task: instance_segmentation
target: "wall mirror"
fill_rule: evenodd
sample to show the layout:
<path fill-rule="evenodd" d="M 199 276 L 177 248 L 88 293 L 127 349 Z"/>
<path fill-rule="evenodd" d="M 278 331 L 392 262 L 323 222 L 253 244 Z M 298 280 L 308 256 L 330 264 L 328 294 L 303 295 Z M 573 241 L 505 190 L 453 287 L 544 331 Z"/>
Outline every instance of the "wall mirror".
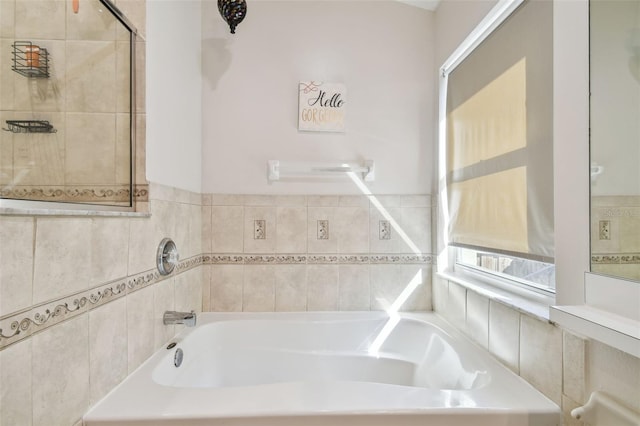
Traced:
<path fill-rule="evenodd" d="M 136 29 L 109 0 L 35 0 L 31 1 L 0 1 L 0 10 L 0 199 L 5 200 L 25 200 L 129 208 L 133 207 L 133 158 L 135 138 L 135 47 Z"/>
<path fill-rule="evenodd" d="M 640 0 L 590 0 L 590 151 L 591 173 L 591 272 L 640 281 Z"/>

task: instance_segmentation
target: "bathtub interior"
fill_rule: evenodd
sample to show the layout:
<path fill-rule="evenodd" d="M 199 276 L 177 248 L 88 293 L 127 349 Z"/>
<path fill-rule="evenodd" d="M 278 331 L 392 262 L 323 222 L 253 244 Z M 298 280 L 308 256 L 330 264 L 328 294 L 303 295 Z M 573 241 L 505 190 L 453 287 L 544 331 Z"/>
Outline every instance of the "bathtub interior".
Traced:
<path fill-rule="evenodd" d="M 375 319 L 323 320 L 306 321 L 296 320 L 265 321 L 261 320 L 223 321 L 209 323 L 187 332 L 174 348 L 166 352 L 153 371 L 152 378 L 158 385 L 182 388 L 225 388 L 295 382 L 363 382 L 446 390 L 467 390 L 481 388 L 492 380 L 484 362 L 456 349 L 450 335 L 434 325 L 404 317 L 392 325 L 390 317 L 381 316 Z M 179 368 L 174 365 L 175 352 L 179 348 L 182 352 L 182 363 Z M 386 334 L 381 342 L 381 334 Z"/>

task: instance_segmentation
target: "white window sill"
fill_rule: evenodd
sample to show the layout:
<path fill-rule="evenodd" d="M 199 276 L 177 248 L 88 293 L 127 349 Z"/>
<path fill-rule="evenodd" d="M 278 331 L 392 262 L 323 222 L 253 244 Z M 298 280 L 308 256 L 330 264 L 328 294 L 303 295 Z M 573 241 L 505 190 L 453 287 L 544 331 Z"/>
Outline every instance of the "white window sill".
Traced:
<path fill-rule="evenodd" d="M 615 278 L 593 273 L 585 273 L 585 295 L 584 304 L 557 306 L 551 307 L 551 320 L 566 328 L 640 358 L 640 286 L 637 281 Z"/>
<path fill-rule="evenodd" d="M 478 275 L 461 271 L 446 271 L 436 273 L 442 278 L 456 283 L 489 299 L 500 303 L 520 312 L 544 321 L 549 321 L 549 307 L 555 303 L 555 297 L 530 290 L 502 282 L 488 278 L 480 277 Z"/>
<path fill-rule="evenodd" d="M 568 305 L 566 306 L 555 306 L 551 308 L 551 320 L 566 328 L 583 335 L 594 339 L 628 353 L 636 357 L 640 357 L 640 322 L 611 312 L 585 305 Z"/>

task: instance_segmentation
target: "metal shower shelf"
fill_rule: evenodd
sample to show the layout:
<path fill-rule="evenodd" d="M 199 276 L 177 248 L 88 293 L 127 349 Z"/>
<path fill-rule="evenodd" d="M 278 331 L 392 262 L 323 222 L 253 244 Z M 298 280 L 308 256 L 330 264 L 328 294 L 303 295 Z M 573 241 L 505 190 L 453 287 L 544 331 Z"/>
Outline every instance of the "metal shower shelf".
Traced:
<path fill-rule="evenodd" d="M 37 120 L 7 120 L 6 122 L 8 127 L 2 130 L 9 131 L 15 133 L 54 133 L 58 131 L 47 121 Z"/>
<path fill-rule="evenodd" d="M 15 41 L 13 45 L 13 61 L 12 70 L 26 77 L 45 78 L 49 78 L 49 55 L 47 49 L 33 44 L 29 41 Z"/>

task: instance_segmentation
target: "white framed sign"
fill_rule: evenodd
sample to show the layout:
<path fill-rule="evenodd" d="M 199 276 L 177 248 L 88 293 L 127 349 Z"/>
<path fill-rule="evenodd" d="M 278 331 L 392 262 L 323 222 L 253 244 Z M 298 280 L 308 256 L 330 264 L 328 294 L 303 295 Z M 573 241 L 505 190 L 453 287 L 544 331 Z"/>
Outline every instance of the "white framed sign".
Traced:
<path fill-rule="evenodd" d="M 346 88 L 345 84 L 320 82 L 314 81 L 305 81 L 299 83 L 299 106 L 298 129 L 304 131 L 345 132 L 346 92 Z"/>

